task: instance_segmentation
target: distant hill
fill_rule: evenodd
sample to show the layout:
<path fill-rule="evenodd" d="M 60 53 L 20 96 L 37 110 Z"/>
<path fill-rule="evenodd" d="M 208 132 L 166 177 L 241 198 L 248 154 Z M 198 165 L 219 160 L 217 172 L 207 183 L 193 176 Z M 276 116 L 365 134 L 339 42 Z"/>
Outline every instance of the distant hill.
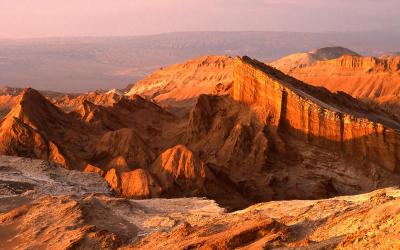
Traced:
<path fill-rule="evenodd" d="M 306 67 L 310 66 L 318 61 L 322 61 L 334 59 L 338 58 L 344 55 L 360 56 L 357 53 L 346 48 L 340 47 L 326 47 L 310 51 L 312 52 L 298 53 L 292 54 L 284 57 L 271 63 L 271 67 L 272 66 L 281 70 L 285 72 L 289 72 L 294 69 Z"/>
<path fill-rule="evenodd" d="M 285 55 L 301 51 L 309 51 L 315 48 L 339 45 L 344 45 L 364 55 L 380 55 L 386 52 L 398 51 L 398 43 L 400 35 L 388 33 L 315 33 L 283 32 L 244 32 L 186 32 L 134 37 L 66 38 L 5 40 L 0 40 L 0 85 L 4 86 L 21 87 L 29 86 L 34 88 L 67 92 L 79 92 L 100 89 L 122 88 L 128 84 L 139 80 L 155 70 L 165 66 L 185 61 L 189 59 L 205 55 L 247 55 L 265 61 L 272 61 Z"/>

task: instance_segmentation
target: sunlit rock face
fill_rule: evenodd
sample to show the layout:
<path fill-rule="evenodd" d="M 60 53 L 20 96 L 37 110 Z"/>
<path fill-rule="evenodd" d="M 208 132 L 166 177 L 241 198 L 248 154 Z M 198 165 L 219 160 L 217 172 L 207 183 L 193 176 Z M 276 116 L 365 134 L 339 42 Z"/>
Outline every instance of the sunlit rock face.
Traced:
<path fill-rule="evenodd" d="M 233 99 L 248 104 L 258 111 L 260 118 L 268 125 L 282 131 L 289 131 L 306 138 L 310 141 L 340 150 L 347 155 L 372 161 L 391 171 L 399 171 L 399 155 L 397 151 L 399 135 L 395 129 L 399 128 L 399 122 L 385 117 L 380 113 L 370 111 L 367 106 L 355 101 L 349 96 L 343 93 L 333 94 L 325 89 L 309 86 L 270 67 L 245 57 L 236 59 L 234 65 L 234 76 Z"/>
<path fill-rule="evenodd" d="M 356 55 L 344 55 L 337 58 L 333 58 L 329 60 L 317 61 L 311 64 L 300 67 L 296 67 L 296 62 L 286 62 L 286 65 L 281 62 L 284 58 L 270 64 L 280 70 L 290 75 L 311 85 L 324 87 L 333 92 L 342 91 L 354 97 L 384 109 L 390 113 L 399 117 L 400 113 L 400 100 L 399 96 L 400 90 L 400 56 L 383 56 L 379 58 L 371 57 L 364 57 Z"/>

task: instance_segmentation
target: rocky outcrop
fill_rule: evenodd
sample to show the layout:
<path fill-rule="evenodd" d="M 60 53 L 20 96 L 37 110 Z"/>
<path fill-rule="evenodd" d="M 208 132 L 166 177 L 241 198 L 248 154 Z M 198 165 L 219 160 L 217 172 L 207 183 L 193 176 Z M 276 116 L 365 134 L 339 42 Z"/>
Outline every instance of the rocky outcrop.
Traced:
<path fill-rule="evenodd" d="M 257 109 L 263 109 L 260 116 L 267 125 L 283 131 L 290 131 L 302 136 L 310 141 L 340 150 L 348 156 L 354 157 L 373 162 L 393 172 L 400 171 L 399 161 L 400 157 L 397 148 L 400 137 L 396 129 L 400 128 L 399 123 L 382 114 L 369 110 L 358 102 L 343 93 L 333 94 L 324 89 L 311 87 L 272 68 L 245 57 L 236 59 L 235 64 L 235 79 L 233 91 L 233 98 L 238 101 L 253 106 Z"/>
<path fill-rule="evenodd" d="M 106 181 L 112 189 L 112 190 L 118 194 L 122 193 L 121 192 L 121 182 L 119 174 L 117 170 L 118 169 L 112 168 L 105 173 L 104 177 Z"/>
<path fill-rule="evenodd" d="M 106 92 L 108 93 L 100 92 L 93 92 L 89 92 L 84 94 L 76 95 L 67 95 L 54 97 L 50 98 L 53 103 L 61 109 L 67 112 L 73 111 L 79 109 L 83 103 L 88 102 L 99 106 L 106 107 L 111 107 L 125 97 L 114 92 Z"/>
<path fill-rule="evenodd" d="M 85 172 L 92 173 L 96 173 L 100 175 L 101 176 L 105 175 L 104 174 L 104 171 L 101 169 L 93 165 L 89 164 L 87 164 L 84 169 L 83 171 Z"/>
<path fill-rule="evenodd" d="M 103 163 L 104 166 L 111 165 L 110 163 L 117 158 L 124 158 L 119 160 L 119 161 L 123 160 L 128 167 L 129 168 L 135 168 L 139 167 L 146 168 L 151 164 L 155 157 L 155 155 L 149 147 L 145 143 L 141 137 L 132 129 L 128 128 L 108 132 L 103 135 L 98 142 L 95 149 L 95 154 L 93 157 L 94 161 Z"/>
<path fill-rule="evenodd" d="M 178 145 L 165 151 L 157 158 L 149 170 L 157 179 L 165 192 L 174 195 L 179 195 L 181 193 L 193 195 L 205 193 L 205 189 L 204 185 L 207 177 L 210 178 L 210 173 L 206 166 L 196 155 L 183 145 Z"/>
<path fill-rule="evenodd" d="M 104 177 L 105 179 L 116 194 L 123 197 L 140 199 L 147 198 L 154 198 L 158 197 L 162 190 L 156 180 L 152 177 L 150 173 L 143 169 L 137 169 L 132 171 L 124 172 L 120 172 L 114 168 L 108 170 Z"/>
<path fill-rule="evenodd" d="M 103 106 L 97 105 L 86 100 L 84 100 L 81 104 L 76 107 L 71 113 L 73 115 L 90 126 L 96 129 L 106 130 L 115 130 L 120 129 L 124 127 L 121 123 L 120 119 L 117 114 L 116 114 L 109 108 Z"/>
<path fill-rule="evenodd" d="M 370 73 L 374 71 L 381 72 L 396 72 L 400 71 L 400 56 L 394 57 L 379 58 L 371 57 L 365 57 L 347 56 L 343 56 L 335 60 L 329 61 L 328 64 L 333 64 L 338 67 L 345 69 L 363 70 L 364 71 Z"/>
<path fill-rule="evenodd" d="M 162 190 L 157 182 L 151 175 L 147 170 L 141 169 L 137 169 L 129 172 L 125 172 L 120 175 L 121 183 L 121 194 L 123 197 L 144 199 L 142 198 L 158 198 Z"/>
<path fill-rule="evenodd" d="M 72 168 L 71 163 L 65 156 L 58 145 L 57 136 L 59 129 L 67 124 L 71 124 L 67 117 L 60 111 L 43 97 L 40 93 L 32 89 L 26 89 L 19 97 L 18 102 L 6 117 L 2 121 L 0 127 L 0 152 L 3 154 L 45 159 L 58 164 L 66 168 Z"/>
<path fill-rule="evenodd" d="M 237 103 L 228 97 L 220 96 L 213 96 L 201 95 L 196 105 L 191 112 L 189 119 L 187 137 L 189 146 L 199 152 L 200 157 L 204 158 L 208 162 L 225 169 L 231 173 L 231 177 L 235 176 L 240 179 L 250 171 L 258 171 L 265 165 L 268 151 L 268 140 L 265 136 L 263 129 L 264 125 L 260 123 L 254 113 L 245 107 Z"/>

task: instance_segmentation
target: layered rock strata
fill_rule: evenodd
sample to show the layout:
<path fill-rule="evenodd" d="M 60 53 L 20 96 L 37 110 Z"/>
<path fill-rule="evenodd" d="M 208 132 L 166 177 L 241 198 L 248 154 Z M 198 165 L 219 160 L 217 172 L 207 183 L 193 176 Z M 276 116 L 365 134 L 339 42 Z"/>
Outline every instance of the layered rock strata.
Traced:
<path fill-rule="evenodd" d="M 309 86 L 270 67 L 245 57 L 235 60 L 234 74 L 235 78 L 233 90 L 233 99 L 247 104 L 258 110 L 261 118 L 268 126 L 285 131 L 289 130 L 308 139 L 313 142 L 338 149 L 347 155 L 357 157 L 371 161 L 393 172 L 400 171 L 399 161 L 400 157 L 398 147 L 400 136 L 398 132 L 399 123 L 379 113 L 370 110 L 343 93 L 333 94 L 322 88 L 317 88 Z"/>

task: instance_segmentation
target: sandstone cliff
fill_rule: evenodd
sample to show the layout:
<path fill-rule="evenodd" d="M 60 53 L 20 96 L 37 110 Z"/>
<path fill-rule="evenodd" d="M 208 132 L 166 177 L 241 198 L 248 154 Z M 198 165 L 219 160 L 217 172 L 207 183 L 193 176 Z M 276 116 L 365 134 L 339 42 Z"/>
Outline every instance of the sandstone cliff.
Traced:
<path fill-rule="evenodd" d="M 370 57 L 348 56 L 343 56 L 336 59 L 325 61 L 321 61 L 307 67 L 299 68 L 289 70 L 279 67 L 277 68 L 284 71 L 292 76 L 315 86 L 321 86 L 326 88 L 333 92 L 340 91 L 346 92 L 354 97 L 374 104 L 398 116 L 400 115 L 400 101 L 399 97 L 400 89 L 400 56 L 393 56 L 378 58 Z"/>
<path fill-rule="evenodd" d="M 315 143 L 335 148 L 352 157 L 358 157 L 375 163 L 393 172 L 400 171 L 399 160 L 400 156 L 397 149 L 400 137 L 398 131 L 400 124 L 383 113 L 371 110 L 343 93 L 333 94 L 325 89 L 311 87 L 272 68 L 245 57 L 235 61 L 235 78 L 233 92 L 233 99 L 245 103 L 259 109 L 264 108 L 260 118 L 264 119 L 266 125 L 284 131 L 290 131 L 300 135 Z"/>

